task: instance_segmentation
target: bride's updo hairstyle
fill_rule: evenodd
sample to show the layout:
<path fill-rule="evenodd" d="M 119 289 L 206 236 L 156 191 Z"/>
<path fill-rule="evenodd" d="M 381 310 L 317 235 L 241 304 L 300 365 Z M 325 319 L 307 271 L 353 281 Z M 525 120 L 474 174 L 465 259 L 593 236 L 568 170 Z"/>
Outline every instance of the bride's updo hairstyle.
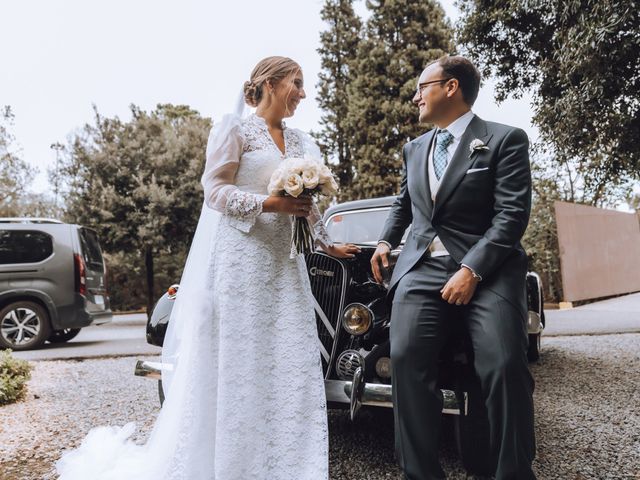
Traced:
<path fill-rule="evenodd" d="M 265 83 L 269 80 L 273 86 L 286 77 L 299 71 L 300 67 L 295 61 L 287 57 L 277 56 L 272 56 L 263 59 L 256 65 L 251 74 L 250 79 L 244 83 L 244 92 L 245 102 L 252 107 L 257 107 L 263 97 Z"/>

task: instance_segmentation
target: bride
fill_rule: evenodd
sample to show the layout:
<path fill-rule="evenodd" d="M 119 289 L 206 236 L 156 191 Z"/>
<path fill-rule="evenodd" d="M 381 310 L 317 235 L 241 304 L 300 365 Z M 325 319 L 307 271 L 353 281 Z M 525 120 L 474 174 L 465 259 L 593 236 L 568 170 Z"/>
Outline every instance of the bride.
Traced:
<path fill-rule="evenodd" d="M 333 245 L 324 228 L 317 206 L 308 198 L 278 197 L 266 195 L 270 176 L 284 158 L 313 154 L 320 158 L 320 152 L 308 135 L 286 126 L 282 120 L 293 115 L 300 101 L 305 98 L 302 70 L 296 62 L 286 57 L 267 57 L 257 64 L 244 88 L 244 101 L 257 110 L 245 118 L 243 105 L 213 128 L 207 146 L 205 173 L 202 178 L 205 200 L 163 346 L 163 382 L 166 398 L 146 445 L 137 445 L 127 438 L 136 430 L 133 422 L 122 427 L 99 427 L 91 430 L 78 449 L 68 452 L 55 464 L 61 480 L 295 480 L 322 480 L 328 478 L 328 439 L 325 396 L 312 297 L 303 256 L 291 253 L 292 217 L 305 215 L 313 227 L 316 242 L 326 253 L 338 257 L 350 257 L 359 250 L 355 245 Z"/>

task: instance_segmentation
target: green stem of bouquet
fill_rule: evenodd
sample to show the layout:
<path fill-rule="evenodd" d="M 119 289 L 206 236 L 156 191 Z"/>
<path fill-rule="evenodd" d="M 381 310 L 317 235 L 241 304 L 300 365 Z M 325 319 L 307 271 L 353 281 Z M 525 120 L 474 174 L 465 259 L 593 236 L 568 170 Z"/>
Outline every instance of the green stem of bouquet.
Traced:
<path fill-rule="evenodd" d="M 296 217 L 295 219 L 293 236 L 292 240 L 294 243 L 297 253 L 307 254 L 313 252 L 313 244 L 312 246 L 313 238 L 310 227 L 306 217 Z"/>

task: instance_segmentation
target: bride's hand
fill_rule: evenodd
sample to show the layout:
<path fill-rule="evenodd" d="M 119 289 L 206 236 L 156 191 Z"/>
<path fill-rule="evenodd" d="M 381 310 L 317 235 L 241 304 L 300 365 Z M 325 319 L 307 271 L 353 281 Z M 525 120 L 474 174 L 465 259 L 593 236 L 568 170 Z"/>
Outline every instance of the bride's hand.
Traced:
<path fill-rule="evenodd" d="M 309 215 L 312 207 L 312 199 L 308 196 L 301 196 L 297 198 L 289 196 L 269 196 L 263 203 L 263 212 L 279 212 L 297 216 L 300 217 L 305 217 Z"/>
<path fill-rule="evenodd" d="M 360 252 L 361 250 L 358 246 L 348 243 L 350 244 L 335 244 L 329 247 L 323 247 L 323 249 L 328 255 L 339 258 L 354 258 L 355 254 Z"/>

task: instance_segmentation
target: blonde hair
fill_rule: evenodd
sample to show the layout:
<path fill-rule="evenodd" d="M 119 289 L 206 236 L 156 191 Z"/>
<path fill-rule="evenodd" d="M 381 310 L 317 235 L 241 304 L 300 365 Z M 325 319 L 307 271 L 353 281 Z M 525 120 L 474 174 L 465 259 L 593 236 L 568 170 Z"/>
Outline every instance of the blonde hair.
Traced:
<path fill-rule="evenodd" d="M 252 107 L 257 107 L 263 97 L 265 83 L 269 81 L 274 85 L 291 74 L 295 74 L 301 69 L 298 63 L 288 57 L 276 56 L 272 56 L 263 59 L 254 67 L 249 80 L 244 83 L 244 92 L 245 102 Z"/>

